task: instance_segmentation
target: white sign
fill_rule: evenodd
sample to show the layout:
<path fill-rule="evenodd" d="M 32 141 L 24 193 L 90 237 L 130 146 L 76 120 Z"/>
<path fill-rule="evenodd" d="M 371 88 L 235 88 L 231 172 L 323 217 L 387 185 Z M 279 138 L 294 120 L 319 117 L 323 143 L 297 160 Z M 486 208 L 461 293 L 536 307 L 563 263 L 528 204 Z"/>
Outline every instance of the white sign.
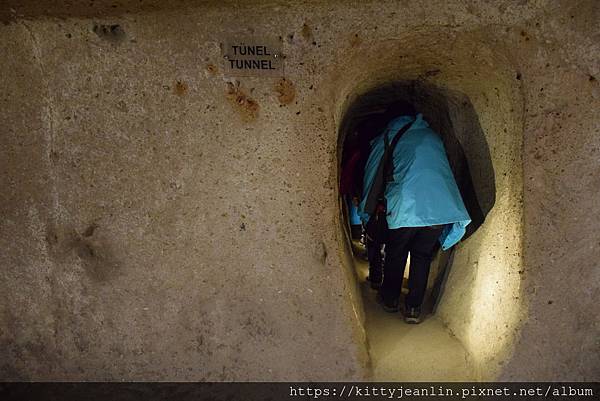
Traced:
<path fill-rule="evenodd" d="M 242 38 L 226 40 L 222 47 L 222 53 L 225 73 L 229 76 L 250 76 L 279 77 L 283 76 L 283 57 L 281 53 L 282 41 L 278 39 Z"/>

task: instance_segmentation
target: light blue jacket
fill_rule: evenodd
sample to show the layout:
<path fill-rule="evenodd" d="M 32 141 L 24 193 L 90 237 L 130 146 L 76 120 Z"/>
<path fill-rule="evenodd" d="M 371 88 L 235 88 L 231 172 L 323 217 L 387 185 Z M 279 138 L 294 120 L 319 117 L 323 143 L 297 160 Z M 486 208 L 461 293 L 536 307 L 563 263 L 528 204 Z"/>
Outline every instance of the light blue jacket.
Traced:
<path fill-rule="evenodd" d="M 465 233 L 465 228 L 472 221 L 465 207 L 449 164 L 441 138 L 429 126 L 420 113 L 416 117 L 406 116 L 397 117 L 389 123 L 386 129 L 390 143 L 400 128 L 407 124 L 413 123 L 399 140 L 394 150 L 393 159 L 394 163 L 393 182 L 388 182 L 385 193 L 388 211 L 387 221 L 390 229 L 405 227 L 416 227 L 436 225 L 446 225 L 439 239 L 443 249 L 447 250 L 459 241 Z M 358 211 L 362 221 L 366 223 L 370 216 L 364 212 L 367 197 L 371 187 L 384 150 L 384 132 L 371 141 L 371 151 L 366 164 L 362 198 Z"/>

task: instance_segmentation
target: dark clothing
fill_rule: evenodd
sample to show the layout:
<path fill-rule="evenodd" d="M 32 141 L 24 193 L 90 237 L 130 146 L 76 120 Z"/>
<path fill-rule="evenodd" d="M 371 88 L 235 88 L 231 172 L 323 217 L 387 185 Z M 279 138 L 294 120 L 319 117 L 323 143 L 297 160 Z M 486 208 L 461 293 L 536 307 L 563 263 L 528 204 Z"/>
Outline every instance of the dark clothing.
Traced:
<path fill-rule="evenodd" d="M 406 305 L 418 307 L 422 304 L 427 286 L 427 282 L 432 258 L 437 245 L 437 241 L 442 232 L 444 225 L 429 227 L 405 227 L 389 230 L 385 248 L 385 262 L 382 263 L 381 248 L 382 244 L 367 242 L 369 262 L 369 274 L 371 282 L 379 282 L 383 265 L 383 283 L 380 290 L 384 302 L 389 303 L 399 298 L 401 291 L 403 276 L 408 254 L 410 253 L 409 293 L 406 299 Z"/>
<path fill-rule="evenodd" d="M 363 178 L 365 166 L 369 153 L 368 147 L 364 148 L 358 148 L 354 149 L 349 158 L 342 165 L 340 181 L 340 195 L 348 195 L 352 198 L 355 197 L 359 199 L 362 194 Z"/>
<path fill-rule="evenodd" d="M 369 263 L 369 274 L 368 278 L 371 283 L 375 283 L 377 284 L 381 283 L 383 275 L 383 265 L 382 248 L 383 244 L 374 242 L 370 240 L 368 236 L 366 236 L 366 240 L 367 256 Z"/>

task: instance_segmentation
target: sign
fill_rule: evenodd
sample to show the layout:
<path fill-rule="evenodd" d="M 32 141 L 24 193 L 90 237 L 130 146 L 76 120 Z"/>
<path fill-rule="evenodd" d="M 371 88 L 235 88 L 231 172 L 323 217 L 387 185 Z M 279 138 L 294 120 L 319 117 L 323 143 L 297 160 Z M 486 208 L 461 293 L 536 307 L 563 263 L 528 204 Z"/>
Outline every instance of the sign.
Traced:
<path fill-rule="evenodd" d="M 222 52 L 225 74 L 232 77 L 237 76 L 278 77 L 283 76 L 283 57 L 281 52 L 282 46 L 282 40 L 273 38 L 240 38 L 227 40 L 222 46 Z"/>

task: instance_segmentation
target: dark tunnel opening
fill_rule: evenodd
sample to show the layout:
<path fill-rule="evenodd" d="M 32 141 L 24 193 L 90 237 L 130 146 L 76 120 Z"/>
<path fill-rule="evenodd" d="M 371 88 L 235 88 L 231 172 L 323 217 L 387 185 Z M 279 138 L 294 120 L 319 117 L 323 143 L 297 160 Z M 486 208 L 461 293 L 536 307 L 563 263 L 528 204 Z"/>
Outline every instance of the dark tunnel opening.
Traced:
<path fill-rule="evenodd" d="M 477 114 L 470 100 L 463 94 L 419 81 L 400 81 L 386 84 L 375 88 L 357 97 L 349 106 L 341 122 L 338 143 L 339 172 L 345 166 L 356 147 L 368 147 L 370 139 L 379 134 L 385 127 L 386 122 L 377 117 L 390 105 L 398 101 L 406 101 L 412 104 L 418 113 L 421 113 L 432 129 L 440 135 L 445 147 L 448 160 L 467 210 L 472 220 L 467 229 L 462 241 L 472 236 L 485 221 L 487 215 L 494 206 L 496 198 L 495 187 L 495 177 L 489 148 Z M 425 313 L 434 313 L 437 305 L 443 295 L 445 282 L 451 268 L 455 246 L 451 250 L 443 252 L 439 248 L 430 270 L 428 289 L 424 306 Z M 344 205 L 342 212 L 348 237 L 357 239 L 356 226 L 350 225 L 349 204 L 345 199 L 340 203 Z M 353 241 L 352 249 L 356 257 L 360 257 L 364 250 L 357 241 Z"/>

